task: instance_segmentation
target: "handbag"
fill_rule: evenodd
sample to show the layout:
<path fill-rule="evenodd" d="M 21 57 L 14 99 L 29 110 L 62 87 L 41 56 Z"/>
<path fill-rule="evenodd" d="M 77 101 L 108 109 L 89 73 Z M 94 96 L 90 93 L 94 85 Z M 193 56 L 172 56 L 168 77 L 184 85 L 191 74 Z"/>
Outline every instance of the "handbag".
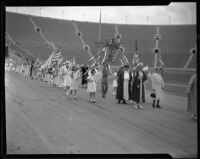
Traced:
<path fill-rule="evenodd" d="M 155 92 L 151 92 L 150 97 L 152 98 L 156 98 L 156 93 Z"/>

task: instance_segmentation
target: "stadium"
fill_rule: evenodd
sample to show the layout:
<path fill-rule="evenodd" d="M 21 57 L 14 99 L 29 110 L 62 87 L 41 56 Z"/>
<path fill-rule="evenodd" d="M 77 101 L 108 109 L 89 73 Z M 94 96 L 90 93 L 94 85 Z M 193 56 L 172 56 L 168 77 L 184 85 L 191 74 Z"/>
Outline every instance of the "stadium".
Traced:
<path fill-rule="evenodd" d="M 24 78 L 17 75 L 11 71 L 7 72 L 5 76 L 7 82 L 5 86 L 6 93 L 7 151 L 11 154 L 71 154 L 119 154 L 158 154 L 160 153 L 169 154 L 174 157 L 197 157 L 197 122 L 190 120 L 190 115 L 186 112 L 187 102 L 187 98 L 186 89 L 191 77 L 196 71 L 197 66 L 196 43 L 197 26 L 192 24 L 182 25 L 153 25 L 111 24 L 101 23 L 101 42 L 115 38 L 118 34 L 120 37 L 120 43 L 124 50 L 124 53 L 131 64 L 136 49 L 135 44 L 136 40 L 140 60 L 150 68 L 154 68 L 154 51 L 156 44 L 155 34 L 159 36 L 159 52 L 165 65 L 163 76 L 165 83 L 164 91 L 166 95 L 166 99 L 163 108 L 159 110 L 152 110 L 150 104 L 151 100 L 149 96 L 151 89 L 151 85 L 148 81 L 145 86 L 147 91 L 146 96 L 147 101 L 144 105 L 144 109 L 139 111 L 132 108 L 130 104 L 126 105 L 117 105 L 112 93 L 108 92 L 108 97 L 104 100 L 97 93 L 97 104 L 88 103 L 86 94 L 83 89 L 79 91 L 79 101 L 71 101 L 66 98 L 64 92 L 58 89 L 49 86 L 41 81 Z M 56 19 L 10 12 L 6 12 L 6 41 L 9 46 L 9 51 L 8 56 L 12 58 L 16 63 L 20 59 L 37 60 L 45 61 L 53 51 L 51 47 L 51 42 L 57 47 L 59 46 L 60 51 L 65 60 L 75 59 L 77 64 L 86 64 L 90 58 L 90 56 L 85 46 L 89 46 L 92 54 L 96 55 L 101 45 L 99 42 L 99 23 Z M 117 59 L 111 66 L 113 70 L 121 65 L 120 60 Z M 77 34 L 81 34 L 82 41 Z M 109 87 L 112 81 L 109 79 Z M 97 92 L 101 90 L 99 86 Z"/>

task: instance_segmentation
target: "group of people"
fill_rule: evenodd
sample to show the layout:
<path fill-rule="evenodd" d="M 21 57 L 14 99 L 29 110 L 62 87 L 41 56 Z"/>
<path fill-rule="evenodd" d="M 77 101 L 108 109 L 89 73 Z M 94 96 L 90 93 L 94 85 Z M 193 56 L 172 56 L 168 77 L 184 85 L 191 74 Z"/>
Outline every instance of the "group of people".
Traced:
<path fill-rule="evenodd" d="M 76 64 L 73 64 L 68 61 L 59 65 L 59 66 L 46 69 L 39 67 L 34 67 L 33 62 L 28 65 L 22 64 L 15 67 L 15 72 L 23 76 L 28 77 L 35 79 L 42 80 L 55 87 L 59 87 L 65 91 L 67 96 L 71 99 L 78 100 L 79 79 L 81 79 L 82 88 L 87 89 L 87 93 L 89 94 L 89 100 L 92 104 L 96 102 L 95 98 L 97 89 L 97 84 L 102 86 L 101 87 L 102 98 L 106 98 L 106 96 L 108 89 L 108 77 L 113 79 L 112 85 L 113 89 L 113 94 L 120 105 L 120 103 L 126 104 L 129 103 L 133 104 L 135 109 L 142 109 L 142 103 L 145 103 L 145 89 L 144 82 L 147 80 L 151 81 L 152 85 L 152 91 L 150 95 L 152 99 L 152 108 L 162 108 L 161 103 L 164 99 L 164 94 L 163 90 L 164 86 L 164 81 L 161 74 L 163 70 L 159 67 L 157 67 L 151 71 L 143 71 L 144 66 L 143 63 L 138 63 L 138 65 L 134 67 L 130 67 L 130 66 L 126 64 L 121 66 L 117 69 L 111 74 L 108 69 L 108 67 L 101 67 L 97 66 L 91 69 L 86 65 L 81 66 Z M 197 99 L 196 94 L 197 76 L 198 75 L 194 74 L 191 79 L 188 85 L 186 93 L 188 94 L 188 104 L 187 111 L 192 113 L 192 119 L 197 119 Z"/>
<path fill-rule="evenodd" d="M 23 76 L 28 77 L 30 73 L 30 67 L 27 63 L 26 65 L 24 64 L 20 64 L 22 65 L 18 65 L 15 70 L 17 73 L 22 75 Z"/>
<path fill-rule="evenodd" d="M 16 72 L 24 76 L 30 76 L 31 79 L 36 79 L 44 81 L 53 86 L 58 87 L 66 91 L 66 95 L 71 99 L 78 99 L 78 91 L 79 79 L 82 78 L 81 82 L 82 88 L 86 88 L 89 95 L 89 100 L 94 103 L 96 102 L 95 98 L 97 83 L 102 86 L 101 87 L 102 98 L 106 98 L 106 96 L 108 89 L 108 78 L 112 77 L 113 81 L 112 88 L 113 86 L 113 94 L 120 104 L 121 102 L 125 104 L 129 102 L 131 103 L 135 103 L 134 108 L 143 108 L 141 104 L 145 102 L 145 95 L 144 82 L 149 78 L 152 82 L 152 86 L 154 91 L 157 95 L 153 101 L 153 107 L 161 108 L 160 101 L 163 100 L 163 92 L 162 90 L 164 86 L 164 82 L 161 75 L 158 78 L 159 72 L 159 68 L 157 68 L 155 73 L 147 75 L 147 72 L 143 71 L 143 64 L 141 63 L 138 64 L 137 67 L 129 68 L 129 65 L 125 65 L 118 68 L 118 71 L 116 68 L 114 73 L 110 74 L 108 67 L 95 67 L 91 69 L 86 65 L 81 66 L 76 64 L 72 64 L 68 61 L 59 65 L 56 67 L 49 68 L 44 69 L 40 67 L 34 67 L 33 62 L 28 65 L 24 65 L 22 64 L 16 67 Z"/>
<path fill-rule="evenodd" d="M 158 67 L 152 72 L 148 72 L 143 70 L 144 65 L 142 64 L 144 63 L 137 63 L 139 64 L 135 67 L 129 68 L 129 65 L 125 65 L 119 69 L 117 73 L 116 72 L 113 74 L 114 78 L 113 85 L 114 94 L 119 103 L 127 104 L 128 102 L 133 103 L 134 103 L 134 107 L 137 109 L 142 109 L 142 103 L 145 103 L 145 88 L 144 83 L 148 78 L 152 83 L 152 93 L 154 93 L 154 96 L 151 96 L 153 100 L 152 108 L 161 108 L 160 103 L 160 101 L 163 101 L 164 97 L 163 89 L 164 87 L 164 81 L 160 73 L 161 73 L 162 70 Z"/>

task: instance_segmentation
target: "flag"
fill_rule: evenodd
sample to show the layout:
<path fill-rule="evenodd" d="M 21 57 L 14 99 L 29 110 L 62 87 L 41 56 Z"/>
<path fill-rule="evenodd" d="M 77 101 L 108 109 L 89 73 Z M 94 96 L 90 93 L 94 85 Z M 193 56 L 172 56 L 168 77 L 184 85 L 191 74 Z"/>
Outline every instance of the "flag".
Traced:
<path fill-rule="evenodd" d="M 124 62 L 120 59 L 122 58 L 119 58 L 122 65 L 124 65 Z"/>
<path fill-rule="evenodd" d="M 132 64 L 135 66 L 139 63 L 139 54 L 136 52 L 134 55 Z"/>
<path fill-rule="evenodd" d="M 51 61 L 53 56 L 55 52 L 54 50 L 52 54 L 51 54 L 46 62 L 46 67 L 50 68 Z"/>
<path fill-rule="evenodd" d="M 59 51 L 53 55 L 52 60 L 52 61 L 56 61 L 60 60 L 61 56 L 61 52 Z"/>
<path fill-rule="evenodd" d="M 123 60 L 125 64 L 129 64 L 129 62 L 125 55 L 124 54 L 123 52 Z"/>
<path fill-rule="evenodd" d="M 57 50 L 58 51 L 54 51 L 51 57 L 49 62 L 49 66 L 50 68 L 58 64 L 58 62 L 62 57 L 61 56 L 61 52 Z"/>
<path fill-rule="evenodd" d="M 165 65 L 161 58 L 161 56 L 159 56 L 159 67 L 163 70 L 165 67 Z"/>
<path fill-rule="evenodd" d="M 139 56 L 138 52 L 137 39 L 135 42 L 135 52 L 132 63 L 134 66 L 138 66 L 137 65 L 139 62 Z"/>

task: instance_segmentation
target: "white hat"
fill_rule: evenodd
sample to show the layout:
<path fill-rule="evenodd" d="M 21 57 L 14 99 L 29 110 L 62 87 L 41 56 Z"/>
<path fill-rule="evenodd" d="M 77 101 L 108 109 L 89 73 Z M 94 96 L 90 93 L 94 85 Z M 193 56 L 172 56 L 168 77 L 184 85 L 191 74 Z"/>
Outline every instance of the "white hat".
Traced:
<path fill-rule="evenodd" d="M 137 67 L 143 67 L 145 65 L 141 62 L 140 61 L 137 65 Z"/>

